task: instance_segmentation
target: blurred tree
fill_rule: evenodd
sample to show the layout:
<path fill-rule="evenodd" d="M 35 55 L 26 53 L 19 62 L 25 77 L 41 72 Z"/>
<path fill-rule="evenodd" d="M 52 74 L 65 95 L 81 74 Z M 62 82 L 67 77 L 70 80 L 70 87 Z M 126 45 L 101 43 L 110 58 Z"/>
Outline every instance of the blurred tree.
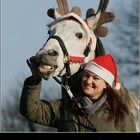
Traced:
<path fill-rule="evenodd" d="M 12 90 L 7 91 L 9 96 L 2 100 L 5 102 L 2 102 L 1 113 L 2 118 L 1 119 L 1 131 L 4 132 L 45 132 L 43 131 L 47 132 L 56 131 L 56 129 L 54 128 L 44 126 L 33 123 L 27 119 L 22 116 L 19 112 L 19 107 L 21 92 L 23 85 L 23 81 L 25 80 L 18 80 L 16 86 L 11 89 Z M 1 93 L 4 94 L 6 93 Z"/>
<path fill-rule="evenodd" d="M 120 5 L 117 7 L 117 11 L 115 11 L 116 17 L 116 19 L 113 24 L 109 25 L 111 29 L 111 31 L 109 34 L 110 39 L 108 40 L 107 45 L 108 47 L 106 48 L 108 52 L 111 52 L 115 57 L 118 65 L 119 73 L 120 71 L 120 76 L 124 82 L 125 86 L 130 90 L 132 90 L 138 93 L 139 85 L 138 81 L 139 69 L 139 47 L 138 49 L 139 43 L 139 35 L 138 37 L 139 29 L 139 11 L 138 13 L 139 7 L 138 0 L 135 0 L 131 1 L 122 1 L 122 5 Z"/>

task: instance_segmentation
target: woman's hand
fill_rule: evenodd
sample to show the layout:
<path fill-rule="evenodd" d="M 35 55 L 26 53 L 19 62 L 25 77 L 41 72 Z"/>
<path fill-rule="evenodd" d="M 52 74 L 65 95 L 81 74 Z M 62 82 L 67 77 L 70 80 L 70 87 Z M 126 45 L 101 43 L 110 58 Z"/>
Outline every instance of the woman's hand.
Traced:
<path fill-rule="evenodd" d="M 37 57 L 34 56 L 30 57 L 30 58 L 26 60 L 27 64 L 29 67 L 32 73 L 32 76 L 35 78 L 41 78 L 38 70 L 39 64 L 36 60 L 36 58 Z"/>

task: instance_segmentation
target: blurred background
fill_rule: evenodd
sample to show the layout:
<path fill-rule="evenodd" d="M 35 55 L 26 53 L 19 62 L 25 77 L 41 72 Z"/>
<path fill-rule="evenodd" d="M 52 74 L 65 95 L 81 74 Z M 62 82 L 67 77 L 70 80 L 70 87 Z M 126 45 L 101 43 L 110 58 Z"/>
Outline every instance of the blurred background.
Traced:
<path fill-rule="evenodd" d="M 52 19 L 47 16 L 47 9 L 57 7 L 56 0 L 1 0 L 1 97 L 0 95 L 1 103 L 1 114 L 0 120 L 1 132 L 41 132 L 58 131 L 54 128 L 52 128 L 38 125 L 28 121 L 28 120 L 19 114 L 19 104 L 23 83 L 26 77 L 30 76 L 31 72 L 26 63 L 26 59 L 36 54 L 36 53 L 42 46 L 48 38 L 48 27 L 46 26 Z M 116 60 L 120 77 L 127 89 L 134 91 L 138 96 L 139 90 L 139 25 L 139 0 L 111 0 L 108 6 L 107 11 L 111 11 L 115 13 L 116 17 L 115 21 L 105 25 L 109 28 L 109 34 L 105 38 L 101 38 L 103 44 L 105 48 L 106 53 L 112 53 Z M 53 79 L 48 81 L 43 81 L 41 94 L 41 98 L 48 100 L 61 98 L 61 87 Z M 79 6 L 82 10 L 82 17 L 85 18 L 87 8 L 91 8 L 98 9 L 99 0 L 88 0 L 81 2 L 81 0 L 68 0 L 69 4 L 69 8 L 75 6 Z"/>

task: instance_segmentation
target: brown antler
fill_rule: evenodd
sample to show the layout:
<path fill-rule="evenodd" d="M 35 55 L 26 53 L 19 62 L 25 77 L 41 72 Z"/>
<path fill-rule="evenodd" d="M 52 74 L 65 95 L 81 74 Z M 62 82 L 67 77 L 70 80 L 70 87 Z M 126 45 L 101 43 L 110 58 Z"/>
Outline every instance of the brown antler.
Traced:
<path fill-rule="evenodd" d="M 57 2 L 58 8 L 54 9 L 52 8 L 48 9 L 47 14 L 48 16 L 54 19 L 56 19 L 55 13 L 55 9 L 60 15 L 64 15 L 68 13 L 69 11 L 67 0 L 56 0 Z"/>
<path fill-rule="evenodd" d="M 107 27 L 102 26 L 103 24 L 108 23 L 113 21 L 115 17 L 114 13 L 110 12 L 106 12 L 107 7 L 109 2 L 109 0 L 101 0 L 99 6 L 98 10 L 102 9 L 101 10 L 101 15 L 99 20 L 97 24 L 98 24 L 97 27 L 94 32 L 97 37 L 103 37 L 107 35 L 108 34 L 108 30 Z"/>
<path fill-rule="evenodd" d="M 64 15 L 68 13 L 69 11 L 67 0 L 56 0 L 57 2 L 58 8 L 56 9 L 59 14 Z"/>
<path fill-rule="evenodd" d="M 100 12 L 105 12 L 109 2 L 109 0 L 100 0 L 100 2 L 97 12 L 98 13 L 100 9 L 102 11 Z"/>
<path fill-rule="evenodd" d="M 106 12 L 106 9 L 108 5 L 109 1 L 110 0 L 101 0 L 100 2 L 99 9 L 101 9 L 101 16 L 98 22 L 99 25 L 101 25 L 105 23 L 112 22 L 113 21 L 115 17 L 114 13 L 110 12 Z"/>
<path fill-rule="evenodd" d="M 74 6 L 71 10 L 71 12 L 75 13 L 76 14 L 81 17 L 81 10 L 78 6 Z"/>
<path fill-rule="evenodd" d="M 57 0 L 58 8 L 57 7 L 57 12 L 61 14 L 62 15 L 64 15 L 70 12 L 69 11 L 67 0 Z M 75 6 L 71 9 L 71 13 L 72 12 L 80 16 L 81 16 L 81 9 L 79 7 Z"/>
<path fill-rule="evenodd" d="M 54 9 L 50 8 L 49 10 L 48 8 L 47 14 L 48 16 L 54 19 L 56 19 L 55 15 L 55 11 L 56 9 L 57 13 L 61 14 L 59 15 L 64 15 L 70 12 L 71 12 L 72 12 L 78 15 L 79 16 L 81 16 L 81 10 L 78 6 L 74 6 L 71 10 L 72 11 L 69 11 L 69 9 L 68 5 L 67 0 L 56 0 L 57 2 L 58 8 Z"/>
<path fill-rule="evenodd" d="M 107 27 L 102 26 L 103 24 L 108 23 L 113 21 L 115 17 L 114 13 L 110 12 L 106 12 L 106 9 L 108 5 L 109 1 L 110 0 L 100 0 L 100 3 L 97 11 L 96 14 L 95 14 L 94 9 L 91 8 L 87 10 L 86 17 L 87 18 L 88 18 L 97 14 L 101 9 L 101 15 L 97 24 L 97 26 L 94 30 L 94 34 L 98 37 L 105 37 L 107 35 L 108 31 Z"/>

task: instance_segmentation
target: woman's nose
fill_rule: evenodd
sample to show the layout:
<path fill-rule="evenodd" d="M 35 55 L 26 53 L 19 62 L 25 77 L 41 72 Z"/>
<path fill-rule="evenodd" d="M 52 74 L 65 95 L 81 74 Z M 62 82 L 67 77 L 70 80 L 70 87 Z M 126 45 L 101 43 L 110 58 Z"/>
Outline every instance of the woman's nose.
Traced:
<path fill-rule="evenodd" d="M 93 82 L 93 78 L 91 77 L 89 77 L 86 82 L 89 84 L 92 84 Z"/>

